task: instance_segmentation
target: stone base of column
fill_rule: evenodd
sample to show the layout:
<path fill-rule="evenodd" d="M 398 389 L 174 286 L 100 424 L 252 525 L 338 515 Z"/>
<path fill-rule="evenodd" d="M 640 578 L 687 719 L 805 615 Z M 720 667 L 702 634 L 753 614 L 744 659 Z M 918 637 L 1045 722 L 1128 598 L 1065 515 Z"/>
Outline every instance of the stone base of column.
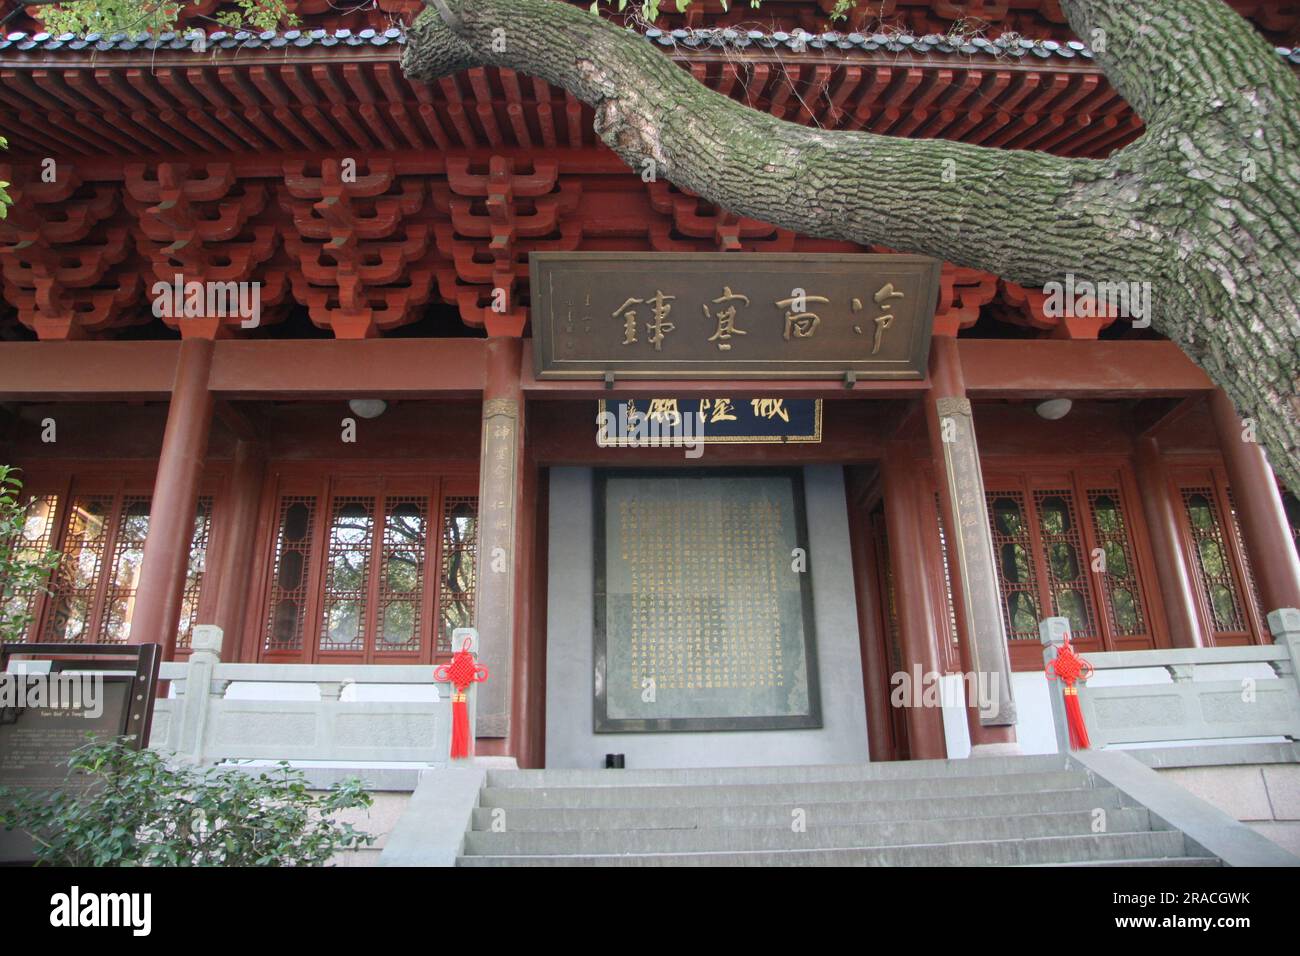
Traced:
<path fill-rule="evenodd" d="M 1017 756 L 1024 755 L 1024 751 L 1015 740 L 1007 742 L 987 743 L 973 745 L 969 756 L 972 758 L 1010 756 Z"/>
<path fill-rule="evenodd" d="M 469 761 L 473 766 L 486 769 L 507 770 L 519 770 L 517 759 L 512 756 L 472 756 Z"/>

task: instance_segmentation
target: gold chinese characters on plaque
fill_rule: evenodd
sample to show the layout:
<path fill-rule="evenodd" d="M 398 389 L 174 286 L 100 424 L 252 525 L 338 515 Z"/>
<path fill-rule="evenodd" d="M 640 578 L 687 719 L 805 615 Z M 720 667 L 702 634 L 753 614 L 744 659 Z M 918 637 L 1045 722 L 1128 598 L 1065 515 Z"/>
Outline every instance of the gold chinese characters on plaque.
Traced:
<path fill-rule="evenodd" d="M 621 253 L 533 253 L 530 258 L 535 375 L 540 379 L 567 378 L 694 379 L 723 378 L 840 378 L 851 372 L 858 380 L 924 379 L 941 263 L 925 256 L 857 254 Z"/>

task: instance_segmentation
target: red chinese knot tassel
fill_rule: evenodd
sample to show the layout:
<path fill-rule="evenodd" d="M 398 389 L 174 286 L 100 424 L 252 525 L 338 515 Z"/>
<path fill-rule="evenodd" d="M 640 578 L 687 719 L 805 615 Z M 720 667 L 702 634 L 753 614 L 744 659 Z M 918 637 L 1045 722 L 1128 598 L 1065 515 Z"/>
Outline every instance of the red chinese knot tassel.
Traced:
<path fill-rule="evenodd" d="M 450 682 L 454 688 L 452 699 L 452 727 L 450 757 L 456 759 L 469 757 L 471 752 L 467 699 L 467 690 L 471 684 L 486 681 L 490 675 L 486 665 L 477 664 L 471 651 L 472 639 L 467 637 L 461 649 L 454 654 L 450 663 L 436 666 L 434 673 L 435 680 Z"/>
<path fill-rule="evenodd" d="M 1088 749 L 1090 744 L 1080 705 L 1076 683 L 1086 682 L 1093 674 L 1093 666 L 1075 653 L 1067 634 L 1054 659 L 1045 666 L 1048 679 L 1061 679 L 1063 686 L 1063 695 L 1071 749 Z"/>

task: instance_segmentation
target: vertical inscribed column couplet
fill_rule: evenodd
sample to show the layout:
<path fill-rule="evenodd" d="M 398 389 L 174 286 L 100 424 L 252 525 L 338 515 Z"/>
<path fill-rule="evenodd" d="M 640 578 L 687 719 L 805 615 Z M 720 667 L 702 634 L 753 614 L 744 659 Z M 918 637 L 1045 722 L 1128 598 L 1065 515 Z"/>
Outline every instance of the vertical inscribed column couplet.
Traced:
<path fill-rule="evenodd" d="M 479 658 L 490 670 L 494 679 L 480 687 L 477 705 L 475 734 L 484 737 L 509 737 L 515 597 L 518 489 L 518 462 L 520 439 L 520 401 L 515 398 L 485 398 L 483 405 L 480 474 L 478 566 L 479 570 L 475 620 L 480 634 Z"/>
<path fill-rule="evenodd" d="M 940 491 L 946 527 L 950 529 L 950 569 L 955 579 L 952 583 L 970 670 L 980 677 L 976 683 L 982 696 L 987 690 L 989 699 L 977 701 L 980 727 L 1013 727 L 1017 716 L 1011 688 L 1011 673 L 995 561 L 970 400 L 961 394 L 928 399 L 933 404 L 932 430 L 938 429 L 932 444 L 942 476 Z M 946 356 L 937 365 L 948 361 Z"/>

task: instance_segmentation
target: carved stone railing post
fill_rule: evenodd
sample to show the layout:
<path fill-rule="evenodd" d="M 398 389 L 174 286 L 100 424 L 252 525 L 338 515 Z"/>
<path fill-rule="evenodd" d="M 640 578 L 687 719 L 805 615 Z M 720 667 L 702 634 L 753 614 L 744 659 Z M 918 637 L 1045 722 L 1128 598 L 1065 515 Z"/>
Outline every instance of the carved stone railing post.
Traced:
<path fill-rule="evenodd" d="M 476 722 L 478 682 L 471 682 L 466 691 L 466 699 L 468 719 L 470 750 L 470 757 L 474 755 L 476 740 L 477 723 Z M 475 628 L 453 628 L 452 644 L 453 650 L 459 650 L 464 644 L 467 637 L 470 641 L 470 650 L 478 661 L 479 649 L 479 631 Z M 496 679 L 495 673 L 489 672 L 489 681 Z M 453 686 L 450 693 L 456 693 Z"/>
<path fill-rule="evenodd" d="M 210 697 L 223 695 L 226 682 L 214 681 L 215 668 L 219 664 L 223 637 L 223 629 L 214 625 L 196 625 L 192 630 L 191 654 L 188 660 L 184 695 L 180 703 L 180 731 L 178 737 L 177 758 L 185 762 L 199 764 L 203 762 L 203 748 Z"/>
<path fill-rule="evenodd" d="M 1063 617 L 1050 617 L 1040 621 L 1040 638 L 1043 648 L 1044 668 L 1055 659 L 1059 647 L 1064 643 L 1070 632 L 1068 619 Z M 1065 710 L 1064 700 L 1056 681 L 1048 681 L 1049 696 L 1058 753 L 1066 754 L 1070 753 L 1069 733 Z"/>
<path fill-rule="evenodd" d="M 1300 693 L 1300 610 L 1293 608 L 1279 608 L 1269 613 L 1267 619 L 1270 630 L 1276 644 L 1285 645 L 1289 652 L 1293 679 L 1297 686 L 1297 693 Z"/>

